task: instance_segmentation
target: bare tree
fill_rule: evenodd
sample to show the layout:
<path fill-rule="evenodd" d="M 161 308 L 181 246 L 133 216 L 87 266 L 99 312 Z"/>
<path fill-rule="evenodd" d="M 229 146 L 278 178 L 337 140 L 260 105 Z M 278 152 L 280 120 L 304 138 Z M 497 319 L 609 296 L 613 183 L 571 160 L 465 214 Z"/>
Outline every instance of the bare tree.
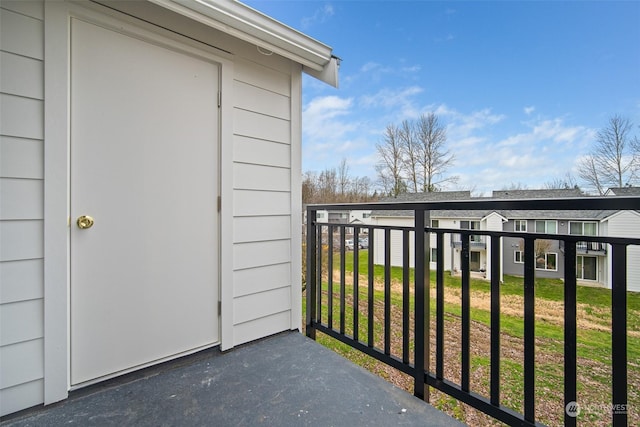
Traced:
<path fill-rule="evenodd" d="M 513 191 L 518 190 L 525 190 L 527 189 L 527 185 L 520 182 L 511 182 L 510 184 L 504 185 L 502 186 L 501 190 L 504 191 L 509 191 L 509 190 Z"/>
<path fill-rule="evenodd" d="M 638 183 L 638 173 L 640 169 L 640 159 L 637 148 L 638 143 L 637 138 L 631 135 L 633 125 L 629 119 L 616 115 L 609 119 L 608 126 L 598 132 L 592 152 L 579 162 L 579 176 L 589 188 L 596 190 L 599 194 L 603 194 L 608 187 L 623 187 L 627 185 L 633 185 Z"/>
<path fill-rule="evenodd" d="M 406 185 L 403 179 L 402 172 L 403 166 L 402 151 L 399 134 L 399 129 L 391 124 L 386 127 L 381 143 L 376 144 L 376 148 L 380 157 L 380 163 L 375 167 L 379 177 L 379 181 L 386 194 L 394 197 L 401 193 L 406 192 Z"/>
<path fill-rule="evenodd" d="M 564 177 L 560 178 L 555 178 L 549 181 L 544 184 L 544 188 L 549 190 L 556 189 L 579 189 L 578 183 L 573 175 L 569 172 L 567 172 Z"/>
<path fill-rule="evenodd" d="M 416 136 L 415 125 L 404 119 L 398 130 L 398 135 L 402 153 L 402 162 L 403 168 L 407 175 L 408 186 L 409 184 L 411 186 L 414 193 L 418 192 L 421 186 L 419 180 L 420 158 L 421 150 Z"/>
<path fill-rule="evenodd" d="M 339 189 L 339 193 L 344 199 L 347 195 L 348 189 L 351 183 L 351 179 L 349 176 L 349 167 L 345 158 L 343 158 L 339 166 L 338 165 L 337 178 L 338 182 L 337 182 Z"/>
<path fill-rule="evenodd" d="M 446 171 L 454 164 L 455 156 L 446 149 L 446 129 L 439 120 L 438 116 L 431 111 L 430 113 L 421 115 L 416 124 L 416 134 L 419 149 L 418 164 L 421 168 L 421 180 L 423 192 L 439 191 L 445 183 L 457 183 L 459 177 L 453 175 L 445 176 Z"/>

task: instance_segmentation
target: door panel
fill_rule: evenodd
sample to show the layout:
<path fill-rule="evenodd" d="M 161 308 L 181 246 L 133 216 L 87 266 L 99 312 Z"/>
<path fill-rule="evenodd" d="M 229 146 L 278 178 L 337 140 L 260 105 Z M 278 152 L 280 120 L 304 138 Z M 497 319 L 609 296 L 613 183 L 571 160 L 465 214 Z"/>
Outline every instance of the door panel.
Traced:
<path fill-rule="evenodd" d="M 78 384 L 214 344 L 218 341 L 218 222 L 216 201 L 218 192 L 218 115 L 219 65 L 211 61 L 78 20 L 72 19 L 71 31 L 71 384 Z M 91 228 L 79 229 L 75 219 L 82 215 L 91 215 L 95 222 Z"/>

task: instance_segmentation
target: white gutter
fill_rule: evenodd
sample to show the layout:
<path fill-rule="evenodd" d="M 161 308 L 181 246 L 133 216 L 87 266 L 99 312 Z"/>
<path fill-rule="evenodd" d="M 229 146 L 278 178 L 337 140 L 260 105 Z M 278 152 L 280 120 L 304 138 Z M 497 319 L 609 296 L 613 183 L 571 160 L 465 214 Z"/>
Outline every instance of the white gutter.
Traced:
<path fill-rule="evenodd" d="M 165 8 L 228 34 L 266 50 L 270 51 L 303 65 L 303 71 L 312 76 L 335 87 L 338 87 L 338 74 L 339 60 L 332 55 L 332 48 L 282 23 L 235 0 L 148 0 Z"/>

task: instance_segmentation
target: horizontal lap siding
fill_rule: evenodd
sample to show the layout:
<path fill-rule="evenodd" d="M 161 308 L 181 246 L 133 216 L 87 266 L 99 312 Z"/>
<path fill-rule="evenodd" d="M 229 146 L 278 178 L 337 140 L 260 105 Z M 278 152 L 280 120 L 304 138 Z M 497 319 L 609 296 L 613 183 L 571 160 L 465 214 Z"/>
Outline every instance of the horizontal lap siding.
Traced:
<path fill-rule="evenodd" d="M 636 238 L 640 238 L 640 216 L 637 212 L 623 211 L 613 216 L 609 220 L 606 229 L 606 233 L 610 236 Z M 633 291 L 640 292 L 640 247 L 636 246 L 629 246 L 627 250 L 627 282 L 628 290 Z M 607 286 L 611 287 L 610 282 Z"/>
<path fill-rule="evenodd" d="M 275 69 L 239 60 L 235 65 L 234 96 L 233 183 L 233 244 L 233 307 L 234 345 L 289 329 L 291 320 L 291 236 L 292 232 L 291 185 L 291 76 Z"/>
<path fill-rule="evenodd" d="M 0 415 L 11 413 L 43 402 L 44 338 L 43 242 L 44 164 L 44 76 L 43 3 L 35 1 L 1 1 L 0 6 L 0 393 Z"/>

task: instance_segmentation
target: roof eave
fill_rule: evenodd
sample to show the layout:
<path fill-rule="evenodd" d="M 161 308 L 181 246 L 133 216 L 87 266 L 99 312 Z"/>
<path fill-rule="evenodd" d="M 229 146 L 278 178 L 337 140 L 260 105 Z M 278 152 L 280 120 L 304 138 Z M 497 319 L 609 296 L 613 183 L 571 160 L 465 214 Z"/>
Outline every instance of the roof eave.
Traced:
<path fill-rule="evenodd" d="M 289 59 L 302 65 L 303 71 L 334 87 L 338 87 L 338 72 L 339 60 L 334 56 L 330 47 L 246 5 L 234 0 L 148 0 L 154 3 L 213 28 L 220 30 L 237 38 Z"/>

